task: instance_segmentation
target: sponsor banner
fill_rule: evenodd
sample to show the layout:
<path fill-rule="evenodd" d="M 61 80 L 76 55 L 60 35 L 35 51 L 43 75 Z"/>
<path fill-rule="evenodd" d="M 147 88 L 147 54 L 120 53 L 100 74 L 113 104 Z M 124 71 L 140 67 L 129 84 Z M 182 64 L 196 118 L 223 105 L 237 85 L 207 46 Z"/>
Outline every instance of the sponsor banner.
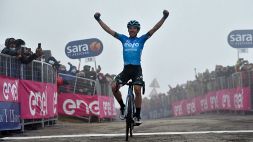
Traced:
<path fill-rule="evenodd" d="M 233 47 L 234 48 L 253 48 L 253 30 L 235 30 L 229 33 L 227 41 L 228 41 L 229 45 Z"/>
<path fill-rule="evenodd" d="M 65 52 L 66 56 L 72 59 L 77 59 L 91 57 L 97 56 L 102 53 L 103 49 L 103 45 L 101 41 L 99 39 L 95 38 L 90 38 L 92 39 L 88 39 L 72 41 L 68 43 L 67 44 L 65 48 Z"/>
<path fill-rule="evenodd" d="M 58 110 L 60 115 L 79 116 L 97 116 L 101 118 L 111 118 L 116 115 L 114 104 L 114 101 L 112 97 L 102 96 L 96 96 L 82 95 L 67 93 L 61 93 L 58 97 Z"/>
<path fill-rule="evenodd" d="M 174 116 L 178 116 L 193 115 L 198 113 L 211 111 L 222 110 L 246 110 L 244 111 L 250 110 L 251 106 L 250 101 L 250 89 L 251 88 L 248 87 L 244 88 L 239 88 L 227 89 L 214 92 L 210 92 L 203 96 L 199 96 L 191 99 L 187 99 L 175 102 L 172 105 L 173 112 Z"/>
<path fill-rule="evenodd" d="M 114 103 L 114 99 L 113 97 L 103 96 L 98 96 L 99 105 L 100 111 L 99 117 L 102 118 L 111 118 L 117 115 L 116 112 Z"/>
<path fill-rule="evenodd" d="M 52 117 L 57 116 L 57 86 L 54 84 L 47 83 L 35 82 L 27 80 L 20 80 L 19 83 L 19 92 L 20 96 L 19 97 L 21 108 L 21 118 L 24 119 L 33 119 L 48 118 Z"/>
<path fill-rule="evenodd" d="M 18 88 L 19 80 L 17 79 L 1 76 L 0 77 L 0 101 L 13 102 L 18 102 L 19 95 L 18 94 Z"/>
<path fill-rule="evenodd" d="M 12 130 L 21 129 L 20 120 L 20 108 L 19 103 L 15 102 L 0 102 L 0 131 L 7 130 Z"/>

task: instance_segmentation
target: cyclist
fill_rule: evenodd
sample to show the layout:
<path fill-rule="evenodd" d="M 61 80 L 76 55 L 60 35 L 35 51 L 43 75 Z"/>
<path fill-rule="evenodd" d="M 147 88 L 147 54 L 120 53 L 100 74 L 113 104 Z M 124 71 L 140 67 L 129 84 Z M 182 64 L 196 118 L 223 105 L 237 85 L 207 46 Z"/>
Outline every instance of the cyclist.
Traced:
<path fill-rule="evenodd" d="M 123 52 L 124 68 L 122 72 L 116 76 L 112 84 L 112 89 L 113 93 L 121 108 L 120 109 L 121 113 L 120 115 L 120 119 L 124 119 L 124 113 L 125 105 L 122 99 L 122 96 L 120 90 L 119 92 L 120 87 L 127 83 L 130 79 L 132 80 L 134 84 L 140 84 L 138 85 L 134 85 L 134 91 L 136 96 L 135 99 L 136 111 L 134 118 L 135 123 L 139 125 L 142 123 L 140 115 L 141 109 L 142 98 L 141 93 L 141 87 L 144 83 L 143 78 L 141 65 L 140 60 L 141 62 L 141 56 L 145 41 L 153 35 L 162 25 L 166 19 L 169 15 L 169 12 L 166 10 L 163 11 L 163 16 L 155 26 L 149 31 L 145 34 L 140 37 L 137 37 L 137 35 L 140 30 L 140 24 L 138 21 L 134 20 L 129 21 L 127 25 L 128 30 L 129 34 L 129 37 L 125 36 L 127 35 L 120 34 L 114 31 L 107 26 L 100 18 L 101 14 L 97 11 L 94 15 L 94 17 L 103 29 L 108 33 L 119 40 L 120 40 L 123 46 Z"/>

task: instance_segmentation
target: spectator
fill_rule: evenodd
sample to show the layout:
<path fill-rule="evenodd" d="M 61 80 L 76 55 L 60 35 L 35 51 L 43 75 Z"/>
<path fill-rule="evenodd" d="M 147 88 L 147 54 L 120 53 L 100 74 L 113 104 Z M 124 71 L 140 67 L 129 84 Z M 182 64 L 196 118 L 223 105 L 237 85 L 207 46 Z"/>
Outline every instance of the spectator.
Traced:
<path fill-rule="evenodd" d="M 1 52 L 1 53 L 12 56 L 17 56 L 18 55 L 16 49 L 15 39 L 13 38 L 7 38 L 5 41 L 5 47 Z"/>
<path fill-rule="evenodd" d="M 76 76 L 77 72 L 77 67 L 73 65 L 69 62 L 68 63 L 70 67 L 69 71 L 67 71 L 67 74 L 71 75 Z"/>
<path fill-rule="evenodd" d="M 60 63 L 60 66 L 58 70 L 58 73 L 66 74 L 67 73 L 66 66 L 65 65 L 61 65 Z"/>
<path fill-rule="evenodd" d="M 99 64 L 97 69 L 96 72 L 96 73 L 100 73 L 101 69 L 101 66 Z"/>
<path fill-rule="evenodd" d="M 60 61 L 58 61 L 52 56 L 50 57 L 45 61 L 50 64 L 57 70 L 59 70 L 59 69 L 61 65 L 60 66 Z M 65 66 L 65 68 L 66 68 L 66 67 Z"/>
<path fill-rule="evenodd" d="M 31 50 L 31 48 L 27 48 L 25 45 L 25 43 L 22 39 L 18 39 L 16 40 L 15 41 L 15 45 L 16 49 L 17 57 L 20 59 L 21 63 L 28 64 L 32 61 L 42 56 L 43 52 L 42 53 L 42 48 L 38 47 L 36 50 L 36 53 L 33 53 Z"/>
<path fill-rule="evenodd" d="M 83 68 L 83 72 L 85 73 L 85 78 L 91 79 L 95 80 L 96 78 L 96 73 L 94 69 L 95 68 L 91 69 L 91 66 L 87 65 L 86 64 Z M 99 71 L 100 73 L 100 70 Z"/>

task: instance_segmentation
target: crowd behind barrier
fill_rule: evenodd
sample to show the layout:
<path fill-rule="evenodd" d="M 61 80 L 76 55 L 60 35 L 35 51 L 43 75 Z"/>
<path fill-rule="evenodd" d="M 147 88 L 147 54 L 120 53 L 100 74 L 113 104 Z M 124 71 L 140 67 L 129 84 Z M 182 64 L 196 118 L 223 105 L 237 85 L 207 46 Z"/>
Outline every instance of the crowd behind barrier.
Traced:
<path fill-rule="evenodd" d="M 23 64 L 18 60 L 14 57 L 12 57 L 8 55 L 2 54 L 0 52 L 0 75 L 26 80 L 39 81 L 39 82 L 50 83 L 56 83 L 56 72 L 51 65 L 45 62 L 43 62 L 35 60 L 28 64 Z"/>
<path fill-rule="evenodd" d="M 95 87 L 96 81 L 97 80 L 93 80 L 86 78 L 75 76 L 72 75 L 59 73 L 59 78 L 60 76 L 63 80 L 63 84 L 59 86 L 59 92 L 62 93 L 66 93 L 81 94 L 90 95 L 94 95 L 95 93 L 96 85 Z"/>
<path fill-rule="evenodd" d="M 216 66 L 216 69 L 210 73 L 207 71 L 203 73 L 196 76 L 196 81 L 188 82 L 184 85 L 179 86 L 170 89 L 169 93 L 170 97 L 170 101 L 173 106 L 172 109 L 174 116 L 187 115 L 191 115 L 197 113 L 213 111 L 227 110 L 234 111 L 242 111 L 246 112 L 252 110 L 252 84 L 253 78 L 252 73 L 253 65 L 242 59 L 239 59 L 236 65 L 230 67 Z M 178 90 L 184 91 L 184 93 L 180 93 Z M 215 108 L 213 108 L 213 104 L 215 101 Z"/>
<path fill-rule="evenodd" d="M 2 54 L 4 54 L 15 57 L 17 59 L 22 63 L 24 64 L 28 64 L 32 62 L 33 60 L 38 59 L 42 57 L 43 53 L 41 46 L 41 43 L 38 43 L 38 46 L 35 53 L 32 52 L 31 48 L 26 47 L 26 44 L 24 40 L 22 39 L 7 38 L 5 41 L 5 46 L 1 51 Z"/>
<path fill-rule="evenodd" d="M 108 73 L 104 75 L 104 74 L 100 72 L 101 68 L 99 65 L 99 70 L 96 71 L 96 72 L 92 69 L 93 70 L 88 69 L 91 67 L 86 65 L 85 65 L 83 70 L 75 72 L 73 75 L 73 71 L 72 73 L 71 68 L 69 72 L 64 71 L 60 71 L 59 76 L 61 78 L 62 82 L 60 86 L 59 87 L 59 92 L 62 93 L 70 93 L 88 95 L 94 95 L 109 96 L 113 96 L 113 94 L 111 90 L 111 82 L 113 81 L 113 77 L 116 75 L 109 75 Z"/>
<path fill-rule="evenodd" d="M 252 85 L 252 77 L 253 65 L 242 59 L 239 59 L 236 65 L 234 66 L 230 66 L 224 67 L 220 65 L 217 65 L 214 71 L 210 72 L 207 70 L 203 73 L 199 73 L 196 75 L 196 79 L 193 81 L 187 81 L 187 83 L 182 85 L 178 85 L 174 88 L 170 87 L 170 89 L 168 93 L 172 102 L 184 99 L 189 99 L 198 96 L 204 95 L 209 92 L 222 90 L 225 89 L 230 89 L 238 87 L 247 87 L 251 85 Z"/>
<path fill-rule="evenodd" d="M 162 118 L 166 118 L 170 116 L 170 111 L 169 96 L 164 93 L 158 93 L 157 95 L 153 95 L 149 98 L 145 97 L 142 101 L 142 118 L 145 119 L 153 119 Z"/>
<path fill-rule="evenodd" d="M 175 115 L 174 105 L 177 104 L 185 105 L 185 111 L 187 114 L 192 108 L 194 112 L 197 112 L 195 105 L 212 108 L 212 104 L 214 102 L 220 105 L 214 110 L 236 110 L 251 111 L 252 109 L 253 99 L 252 94 L 253 90 L 253 64 L 240 58 L 234 66 L 228 66 L 226 67 L 219 65 L 216 66 L 214 71 L 209 72 L 207 69 L 204 73 L 195 74 L 196 79 L 192 81 L 188 81 L 184 84 L 173 87 L 169 86 L 169 90 L 167 94 L 161 93 L 143 99 L 143 109 L 142 113 L 143 117 L 148 119 L 159 118 Z M 224 103 L 226 103 L 226 97 L 228 97 L 231 105 L 230 108 L 227 108 Z M 199 110 L 198 113 L 204 112 L 203 110 Z M 207 111 L 212 111 L 215 109 L 208 109 Z M 195 114 L 190 112 L 189 115 Z M 197 104 L 201 102 L 203 104 Z M 207 106 L 202 106 L 205 104 Z M 239 108 L 237 107 L 239 103 Z M 212 102 L 212 98 L 214 101 Z M 194 105 L 194 107 L 190 107 Z"/>
<path fill-rule="evenodd" d="M 103 73 L 100 73 L 101 67 L 95 72 L 92 68 L 90 71 L 90 67 L 86 65 L 82 71 L 78 71 L 74 74 L 70 71 L 69 73 L 65 71 L 63 73 L 59 73 L 59 78 L 61 78 L 62 82 L 59 86 L 59 95 L 58 99 L 59 103 L 58 105 L 59 115 L 64 116 L 71 116 L 86 119 L 90 122 L 93 118 L 98 121 L 102 119 L 108 119 L 112 120 L 116 115 L 114 103 L 114 98 L 111 89 L 111 83 L 113 80 L 113 76 L 108 74 L 104 75 Z"/>
<path fill-rule="evenodd" d="M 34 60 L 27 64 L 23 64 L 20 60 L 15 57 L 0 53 L 0 88 L 3 92 L 0 97 L 0 114 L 1 118 L 6 118 L 5 123 L 0 121 L 0 131 L 18 129 L 22 128 L 24 132 L 24 125 L 39 123 L 44 127 L 45 123 L 52 124 L 56 122 L 58 118 L 58 110 L 63 111 L 62 106 L 59 110 L 58 100 L 63 102 L 70 99 L 68 98 L 62 99 L 67 96 L 66 94 L 71 95 L 70 98 L 75 100 L 77 104 L 71 104 L 75 106 L 79 105 L 81 113 L 76 113 L 80 116 L 83 116 L 84 112 L 83 107 L 88 104 L 89 111 L 86 115 L 90 117 L 92 116 L 96 116 L 100 119 L 108 118 L 113 119 L 116 115 L 113 96 L 110 88 L 110 84 L 113 79 L 112 75 L 100 73 L 100 65 L 96 73 L 95 71 L 89 70 L 73 72 L 76 68 L 72 66 L 69 73 L 64 74 L 62 73 L 57 74 L 57 72 L 62 65 L 56 67 L 55 64 L 60 62 L 51 62 L 47 63 L 42 61 Z M 58 79 L 62 77 L 62 84 L 57 87 Z M 58 90 L 61 96 L 57 94 Z M 86 100 L 90 98 L 90 102 Z M 7 113 L 8 110 L 11 113 Z M 87 66 L 84 67 L 86 70 Z"/>
<path fill-rule="evenodd" d="M 32 61 L 28 64 L 23 64 L 20 60 L 15 57 L 0 53 L 0 87 L 1 91 L 0 100 L 0 117 L 6 119 L 0 122 L 0 131 L 5 130 L 20 129 L 21 127 L 24 132 L 24 126 L 30 124 L 40 123 L 44 127 L 44 123 L 50 124 L 54 123 L 57 119 L 57 99 L 56 70 L 48 63 L 35 60 Z"/>
<path fill-rule="evenodd" d="M 185 99 L 178 101 L 172 103 L 172 112 L 174 116 L 180 116 L 193 115 L 210 112 L 235 112 L 244 113 L 249 112 L 252 110 L 251 103 L 251 91 L 250 87 L 238 87 L 236 88 L 219 90 L 219 91 L 210 92 L 204 95 L 199 96 L 191 98 L 192 99 Z"/>

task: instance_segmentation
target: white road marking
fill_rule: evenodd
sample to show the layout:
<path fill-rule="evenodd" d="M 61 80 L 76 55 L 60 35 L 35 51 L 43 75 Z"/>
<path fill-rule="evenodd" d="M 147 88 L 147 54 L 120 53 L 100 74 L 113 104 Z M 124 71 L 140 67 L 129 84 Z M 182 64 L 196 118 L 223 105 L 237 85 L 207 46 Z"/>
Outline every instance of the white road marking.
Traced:
<path fill-rule="evenodd" d="M 41 136 L 23 137 L 8 137 L 0 138 L 0 140 L 21 140 L 38 139 L 43 139 L 60 138 L 67 138 L 84 137 L 110 137 L 125 136 L 125 134 L 121 133 L 117 134 L 83 134 L 65 135 L 57 135 L 45 136 Z M 235 133 L 253 133 L 253 130 L 235 130 L 233 131 L 203 131 L 185 132 L 166 132 L 148 133 L 134 133 L 133 135 L 137 136 L 158 135 L 182 135 L 199 134 L 214 134 Z"/>

